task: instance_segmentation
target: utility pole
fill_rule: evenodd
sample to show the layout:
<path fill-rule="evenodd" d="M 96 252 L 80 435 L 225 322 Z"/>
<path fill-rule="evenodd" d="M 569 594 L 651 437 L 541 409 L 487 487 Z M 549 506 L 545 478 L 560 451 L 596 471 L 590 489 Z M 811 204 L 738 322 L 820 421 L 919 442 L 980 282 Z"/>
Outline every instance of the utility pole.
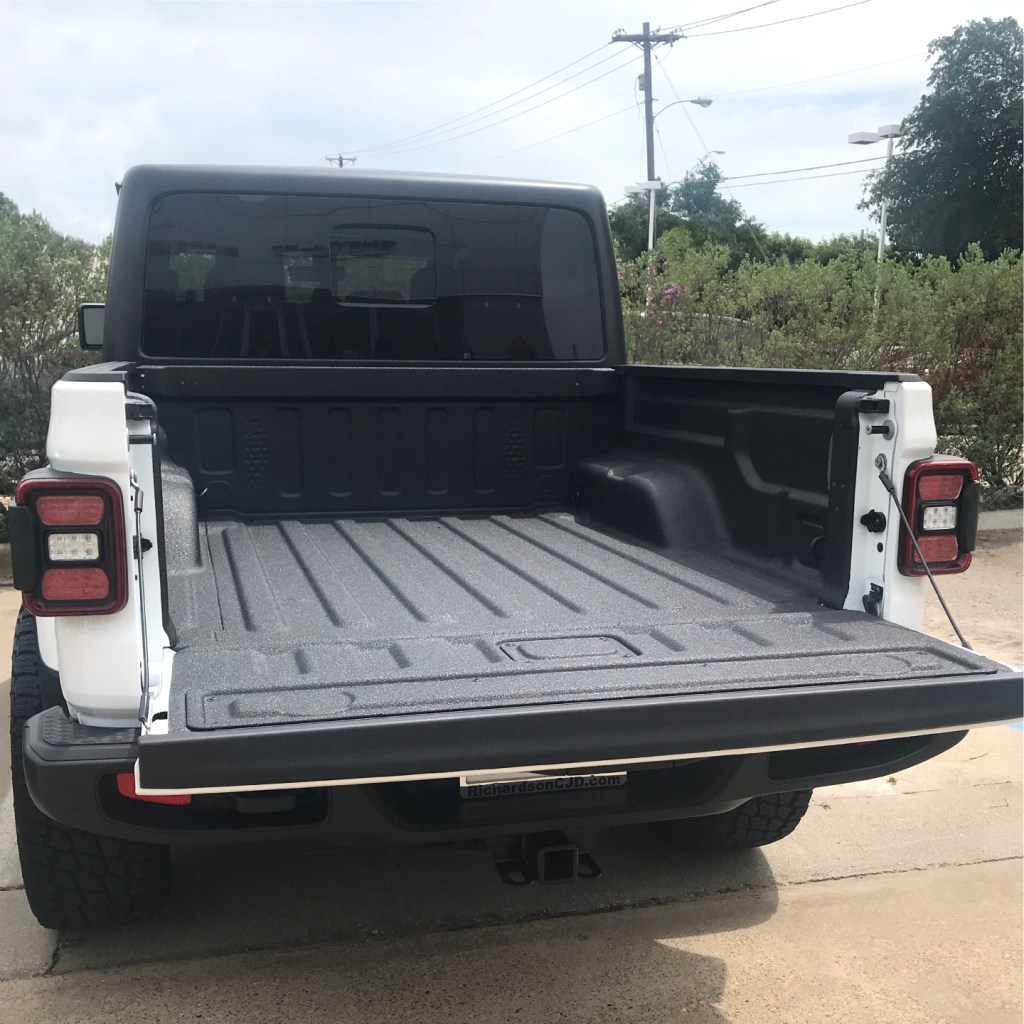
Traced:
<path fill-rule="evenodd" d="M 330 164 L 337 164 L 338 168 L 342 168 L 347 164 L 355 164 L 357 159 L 356 156 L 347 157 L 339 153 L 337 156 L 325 156 L 325 160 Z"/>
<path fill-rule="evenodd" d="M 656 207 L 656 197 L 654 151 L 654 125 L 651 52 L 654 47 L 661 44 L 672 44 L 683 37 L 681 33 L 676 32 L 662 33 L 651 33 L 649 22 L 644 22 L 642 34 L 626 34 L 620 30 L 612 36 L 611 43 L 626 42 L 640 46 L 643 51 L 644 69 L 642 79 L 644 94 L 646 140 L 647 181 L 649 197 L 649 213 L 648 250 L 654 247 Z"/>

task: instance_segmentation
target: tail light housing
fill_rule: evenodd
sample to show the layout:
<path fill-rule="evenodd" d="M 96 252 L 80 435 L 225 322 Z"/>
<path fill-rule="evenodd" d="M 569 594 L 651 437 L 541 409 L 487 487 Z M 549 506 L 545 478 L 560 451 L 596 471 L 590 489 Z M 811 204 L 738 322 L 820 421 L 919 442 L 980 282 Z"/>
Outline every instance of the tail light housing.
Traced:
<path fill-rule="evenodd" d="M 110 480 L 91 477 L 58 477 L 43 475 L 26 477 L 16 486 L 15 504 L 9 511 L 15 586 L 22 591 L 25 608 L 36 616 L 53 616 L 109 614 L 122 610 L 127 600 L 127 558 L 123 503 L 120 489 Z"/>
<path fill-rule="evenodd" d="M 903 509 L 927 565 L 927 570 L 916 550 L 906 523 L 901 526 L 898 560 L 899 571 L 906 576 L 924 576 L 929 569 L 933 575 L 960 573 L 969 568 L 977 531 L 979 489 L 977 467 L 967 460 L 948 456 L 937 456 L 911 464 L 904 478 Z"/>

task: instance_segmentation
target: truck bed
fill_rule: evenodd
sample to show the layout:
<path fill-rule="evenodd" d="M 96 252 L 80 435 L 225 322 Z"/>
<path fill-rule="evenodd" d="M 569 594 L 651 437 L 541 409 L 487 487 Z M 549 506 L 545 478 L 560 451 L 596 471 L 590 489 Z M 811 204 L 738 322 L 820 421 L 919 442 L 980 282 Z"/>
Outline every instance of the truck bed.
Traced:
<path fill-rule="evenodd" d="M 994 666 L 981 657 L 868 615 L 819 607 L 812 590 L 770 565 L 758 568 L 717 555 L 640 546 L 564 511 L 523 516 L 493 515 L 242 522 L 213 520 L 200 524 L 201 567 L 169 577 L 169 600 L 178 634 L 167 728 L 172 733 L 405 715 L 871 681 L 904 680 L 991 673 Z"/>

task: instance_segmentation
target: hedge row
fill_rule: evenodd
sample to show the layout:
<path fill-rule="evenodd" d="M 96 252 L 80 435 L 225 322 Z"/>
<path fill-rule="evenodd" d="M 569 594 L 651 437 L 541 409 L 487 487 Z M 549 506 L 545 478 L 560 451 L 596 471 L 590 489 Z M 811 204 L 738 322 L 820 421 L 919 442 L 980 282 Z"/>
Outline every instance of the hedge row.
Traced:
<path fill-rule="evenodd" d="M 745 263 L 731 271 L 726 247 L 689 248 L 685 233 L 668 232 L 656 251 L 619 266 L 629 358 L 636 362 L 909 371 L 918 374 L 932 385 L 941 450 L 969 457 L 978 464 L 984 484 L 992 491 L 1022 484 L 1022 374 L 1022 268 L 1020 252 L 1008 252 L 990 262 L 973 246 L 955 266 L 943 257 L 931 257 L 916 265 L 888 260 L 879 267 L 868 252 L 843 252 L 824 264 L 816 260 Z"/>

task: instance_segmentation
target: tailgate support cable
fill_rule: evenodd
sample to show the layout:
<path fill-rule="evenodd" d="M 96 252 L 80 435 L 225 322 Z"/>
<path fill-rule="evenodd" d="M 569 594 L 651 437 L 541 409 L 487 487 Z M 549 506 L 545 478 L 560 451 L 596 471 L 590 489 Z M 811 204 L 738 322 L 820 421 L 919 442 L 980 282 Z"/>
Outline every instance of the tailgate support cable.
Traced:
<path fill-rule="evenodd" d="M 133 543 L 139 586 L 139 597 L 141 617 L 142 660 L 141 683 L 142 691 L 139 708 L 139 720 L 145 732 L 149 732 L 150 676 L 148 634 L 146 614 L 144 573 L 142 561 L 144 549 L 142 537 L 142 516 L 144 495 L 133 470 L 130 481 L 133 492 L 133 507 L 135 522 L 135 535 Z"/>
<path fill-rule="evenodd" d="M 879 479 L 893 500 L 918 556 L 939 602 L 961 644 L 965 649 L 974 650 L 962 633 L 939 589 L 927 562 L 922 553 L 912 527 L 905 512 L 891 479 L 886 470 L 884 456 L 879 457 L 883 460 L 879 468 Z"/>

